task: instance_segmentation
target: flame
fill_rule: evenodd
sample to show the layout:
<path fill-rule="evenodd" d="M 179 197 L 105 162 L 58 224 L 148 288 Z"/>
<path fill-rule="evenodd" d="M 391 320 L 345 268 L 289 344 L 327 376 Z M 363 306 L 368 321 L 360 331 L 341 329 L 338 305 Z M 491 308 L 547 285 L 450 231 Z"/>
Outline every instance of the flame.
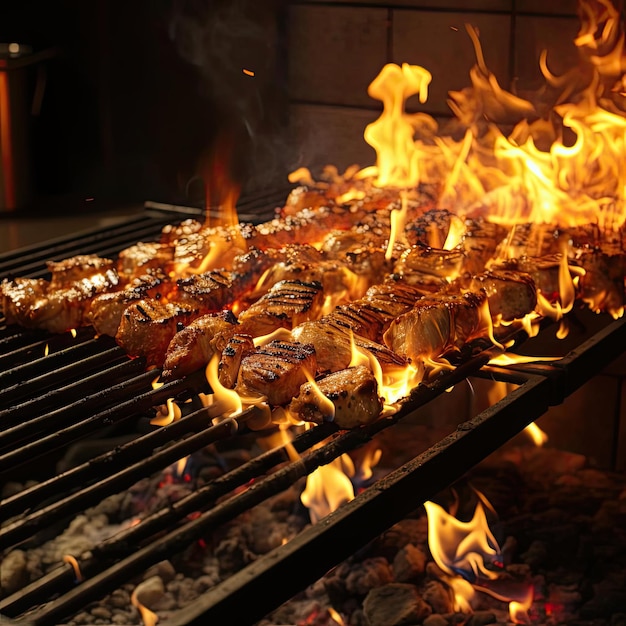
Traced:
<path fill-rule="evenodd" d="M 284 328 L 279 328 L 271 333 L 257 337 L 253 338 L 253 342 L 255 347 L 261 347 L 266 345 L 272 341 L 276 340 L 283 341 L 288 341 L 292 339 L 290 331 Z"/>
<path fill-rule="evenodd" d="M 345 623 L 341 616 L 334 608 L 330 607 L 329 606 L 327 610 L 332 620 L 338 624 L 340 626 L 345 626 Z"/>
<path fill-rule="evenodd" d="M 407 214 L 407 196 L 406 191 L 400 191 L 401 203 L 401 208 L 392 210 L 390 217 L 391 229 L 387 249 L 385 255 L 386 260 L 390 260 L 393 256 L 394 247 L 397 241 L 401 241 L 404 234 L 404 230 Z"/>
<path fill-rule="evenodd" d="M 77 334 L 77 332 L 75 328 L 73 328 L 69 330 L 69 333 L 73 336 L 71 337 L 76 338 Z"/>
<path fill-rule="evenodd" d="M 335 415 L 335 406 L 333 403 L 320 389 L 311 373 L 307 369 L 303 367 L 303 371 L 307 379 L 311 386 L 311 390 L 317 398 L 317 406 L 324 419 L 331 422 Z"/>
<path fill-rule="evenodd" d="M 531 622 L 527 613 L 531 608 L 533 600 L 533 593 L 532 588 L 529 588 L 525 598 L 518 601 L 511 601 L 509 604 L 509 613 L 511 620 L 514 624 L 530 624 Z"/>
<path fill-rule="evenodd" d="M 156 416 L 150 420 L 150 424 L 157 426 L 165 426 L 181 418 L 182 414 L 180 407 L 176 403 L 173 398 L 168 398 L 165 405 L 155 407 L 157 411 L 157 416 Z M 158 382 L 158 378 L 151 383 L 153 389 L 158 389 L 165 383 Z"/>
<path fill-rule="evenodd" d="M 70 564 L 73 568 L 76 581 L 81 582 L 84 578 L 81 571 L 79 563 L 74 556 L 68 554 L 63 556 L 63 562 Z"/>
<path fill-rule="evenodd" d="M 155 613 L 145 606 L 138 600 L 137 595 L 137 589 L 135 589 L 131 595 L 131 603 L 139 610 L 144 626 L 156 626 L 159 619 L 156 613 Z"/>
<path fill-rule="evenodd" d="M 523 220 L 569 227 L 587 223 L 597 224 L 603 230 L 618 230 L 626 220 L 626 183 L 625 152 L 626 114 L 610 101 L 611 95 L 624 92 L 625 48 L 619 12 L 606 0 L 593 4 L 582 1 L 582 28 L 575 42 L 588 71 L 582 74 L 577 67 L 561 77 L 550 73 L 545 52 L 539 64 L 547 85 L 524 100 L 503 89 L 485 63 L 477 31 L 469 25 L 466 29 L 475 49 L 476 63 L 470 73 L 471 87 L 450 95 L 449 104 L 464 132 L 460 139 L 439 133 L 437 121 L 425 114 L 407 114 L 404 109 L 407 98 L 418 93 L 421 103 L 426 102 L 431 75 L 425 68 L 414 65 L 386 64 L 368 88 L 369 95 L 384 102 L 380 118 L 365 128 L 364 138 L 376 151 L 376 166 L 363 169 L 355 179 L 371 176 L 377 186 L 413 187 L 422 182 L 438 184 L 440 189 L 439 207 L 455 208 L 455 212 L 466 213 L 478 207 L 489 208 L 489 218 L 507 226 Z"/>
<path fill-rule="evenodd" d="M 548 438 L 547 434 L 543 431 L 533 422 L 527 426 L 524 430 L 532 439 L 536 446 L 540 447 L 547 442 Z"/>
<path fill-rule="evenodd" d="M 213 394 L 209 397 L 211 401 L 211 409 L 210 413 L 211 417 L 233 417 L 242 413 L 243 405 L 240 395 L 234 390 L 224 387 L 219 380 L 218 373 L 219 356 L 214 354 L 205 371 L 207 380 L 211 387 Z"/>
<path fill-rule="evenodd" d="M 47 342 L 44 349 L 44 356 L 48 356 L 49 354 L 49 345 Z"/>
<path fill-rule="evenodd" d="M 308 508 L 312 524 L 316 523 L 324 517 L 337 509 L 341 504 L 350 501 L 354 498 L 354 489 L 349 476 L 354 476 L 354 467 L 351 459 L 346 453 L 327 464 L 319 467 L 315 471 L 308 475 L 305 488 L 301 495 L 301 503 Z"/>
<path fill-rule="evenodd" d="M 432 502 L 425 502 L 425 507 L 428 519 L 428 540 L 430 551 L 437 565 L 445 572 L 450 575 L 455 576 L 460 573 L 467 578 L 483 577 L 489 579 L 497 578 L 498 574 L 486 567 L 485 562 L 485 555 L 493 560 L 500 554 L 500 548 L 488 525 L 484 508 L 481 502 L 477 504 L 473 517 L 469 522 L 464 522 L 447 513 L 443 508 Z"/>
<path fill-rule="evenodd" d="M 253 77 L 255 76 L 255 72 L 251 70 L 243 68 L 245 69 L 242 70 L 244 74 L 249 76 Z"/>

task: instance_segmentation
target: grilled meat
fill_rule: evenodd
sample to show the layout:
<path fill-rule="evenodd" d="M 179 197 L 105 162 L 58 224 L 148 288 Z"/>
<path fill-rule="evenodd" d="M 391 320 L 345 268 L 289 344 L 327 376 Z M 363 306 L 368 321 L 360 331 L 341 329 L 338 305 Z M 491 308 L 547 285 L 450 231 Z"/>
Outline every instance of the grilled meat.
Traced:
<path fill-rule="evenodd" d="M 595 249 L 581 250 L 576 256 L 577 260 L 585 271 L 579 282 L 580 297 L 596 312 L 607 312 L 616 317 L 621 316 L 626 301 L 625 297 L 626 283 L 626 254 L 618 251 L 612 254 Z"/>
<path fill-rule="evenodd" d="M 289 403 L 289 412 L 294 416 L 304 421 L 319 423 L 331 420 L 335 422 L 339 428 L 346 429 L 357 427 L 371 422 L 377 419 L 383 407 L 383 403 L 378 395 L 378 387 L 376 379 L 368 368 L 364 366 L 358 366 L 332 373 L 316 382 L 321 393 L 334 404 L 334 415 L 328 415 L 328 411 L 310 382 L 304 383 L 301 387 L 298 395 Z"/>
<path fill-rule="evenodd" d="M 112 261 L 91 255 L 80 255 L 60 262 L 49 262 L 48 266 L 52 274 L 51 282 L 40 279 L 26 279 L 4 280 L 1 286 L 3 306 L 8 323 L 16 323 L 29 328 L 39 328 L 55 333 L 62 332 L 82 326 L 86 323 L 86 317 L 93 299 L 100 294 L 115 289 L 120 281 Z"/>
<path fill-rule="evenodd" d="M 167 245 L 173 245 L 178 240 L 200 231 L 203 227 L 202 223 L 193 219 L 187 219 L 178 224 L 172 224 L 164 226 L 161 232 L 161 243 Z"/>
<path fill-rule="evenodd" d="M 515 224 L 509 232 L 505 239 L 503 239 L 498 247 L 497 254 L 498 258 L 519 258 L 523 256 L 536 257 L 543 257 L 554 254 L 558 254 L 561 250 L 564 233 L 551 224 L 528 222 Z"/>
<path fill-rule="evenodd" d="M 451 348 L 460 349 L 475 337 L 485 333 L 486 329 L 481 313 L 481 307 L 486 297 L 484 293 L 447 294 L 442 293 L 431 296 L 426 296 L 417 302 L 415 307 L 392 322 L 383 338 L 386 345 L 399 354 L 415 361 L 427 358 L 434 358 L 444 354 Z"/>
<path fill-rule="evenodd" d="M 281 327 L 289 329 L 298 324 L 319 317 L 324 303 L 324 293 L 320 282 L 304 282 L 297 280 L 285 280 L 277 283 L 262 297 L 239 316 L 239 321 L 241 325 L 241 332 L 249 334 L 256 337 L 268 334 Z"/>
<path fill-rule="evenodd" d="M 295 342 L 273 341 L 264 346 L 257 348 L 255 352 L 242 359 L 237 388 L 244 393 L 248 390 L 259 393 L 267 397 L 267 401 L 272 405 L 286 405 L 298 392 L 301 385 L 307 380 L 305 370 L 312 376 L 317 368 L 315 349 L 312 345 Z"/>
<path fill-rule="evenodd" d="M 188 277 L 176 281 L 177 291 L 175 298 L 176 302 L 197 308 L 204 313 L 218 311 L 230 304 L 240 295 L 241 284 L 234 280 L 229 272 L 213 270 L 200 274 L 194 274 Z"/>
<path fill-rule="evenodd" d="M 143 275 L 134 279 L 122 290 L 105 293 L 94 298 L 89 307 L 87 322 L 93 326 L 97 334 L 115 337 L 120 324 L 123 313 L 130 304 L 142 299 L 161 298 L 173 290 L 174 286 L 162 272 L 156 271 Z"/>
<path fill-rule="evenodd" d="M 231 388 L 235 387 L 242 359 L 255 351 L 253 338 L 249 335 L 242 334 L 238 332 L 229 339 L 227 345 L 222 351 L 218 367 L 218 377 L 220 382 L 224 387 Z"/>
<path fill-rule="evenodd" d="M 550 255 L 546 257 L 522 257 L 518 259 L 510 259 L 489 265 L 489 270 L 505 270 L 525 273 L 531 276 L 536 287 L 550 303 L 559 300 L 559 275 L 560 271 L 561 255 Z"/>
<path fill-rule="evenodd" d="M 420 246 L 414 246 L 404 252 L 395 265 L 394 271 L 410 283 L 430 282 L 441 285 L 445 284 L 445 280 L 453 280 L 459 276 L 464 262 L 464 253 L 458 249 L 453 251 Z"/>
<path fill-rule="evenodd" d="M 121 251 L 118 256 L 117 267 L 121 279 L 125 282 L 131 280 L 136 277 L 144 276 L 147 272 L 154 270 L 163 272 L 167 271 L 171 264 L 173 257 L 173 249 L 170 245 L 159 243 L 147 242 L 149 243 L 140 242 Z"/>
<path fill-rule="evenodd" d="M 87 281 L 82 288 L 99 290 L 99 285 L 106 285 L 105 289 L 117 285 L 119 279 L 115 270 L 115 264 L 113 260 L 100 257 L 96 255 L 79 255 L 59 261 L 48 261 L 46 265 L 51 275 L 49 289 L 54 290 L 75 287 L 81 288 L 75 283 Z"/>
<path fill-rule="evenodd" d="M 461 238 L 459 246 L 464 254 L 464 260 L 462 270 L 470 276 L 479 273 L 483 271 L 487 262 L 495 255 L 501 241 L 506 237 L 507 231 L 503 226 L 480 217 L 472 219 L 468 217 L 464 223 L 464 233 Z"/>
<path fill-rule="evenodd" d="M 412 247 L 416 245 L 442 249 L 446 240 L 450 227 L 451 221 L 458 218 L 445 209 L 431 209 L 406 224 L 405 229 L 405 235 L 408 242 Z"/>
<path fill-rule="evenodd" d="M 119 327 L 115 337 L 117 342 L 121 346 L 132 356 L 142 356 L 146 358 L 147 365 L 160 367 L 163 363 L 170 342 L 176 333 L 181 330 L 202 314 L 198 309 L 188 305 L 177 303 L 167 303 L 154 299 L 143 299 L 129 305 L 123 313 Z"/>
<path fill-rule="evenodd" d="M 526 273 L 507 270 L 489 270 L 472 278 L 470 289 L 475 292 L 485 291 L 488 299 L 491 316 L 494 320 L 501 319 L 505 321 L 511 321 L 515 319 L 520 319 L 534 310 L 537 303 L 536 287 L 531 277 Z"/>
<path fill-rule="evenodd" d="M 230 269 L 236 257 L 245 252 L 247 248 L 237 228 L 204 229 L 180 238 L 174 242 L 173 261 L 174 271 L 179 275 L 185 275 L 189 273 L 196 273 L 218 268 L 223 269 Z"/>
<path fill-rule="evenodd" d="M 224 311 L 219 313 L 207 314 L 195 319 L 184 328 L 175 334 L 168 345 L 163 365 L 162 380 L 169 380 L 187 375 L 207 365 L 215 353 L 221 353 L 226 347 L 229 340 L 237 330 L 237 319 L 231 311 Z"/>

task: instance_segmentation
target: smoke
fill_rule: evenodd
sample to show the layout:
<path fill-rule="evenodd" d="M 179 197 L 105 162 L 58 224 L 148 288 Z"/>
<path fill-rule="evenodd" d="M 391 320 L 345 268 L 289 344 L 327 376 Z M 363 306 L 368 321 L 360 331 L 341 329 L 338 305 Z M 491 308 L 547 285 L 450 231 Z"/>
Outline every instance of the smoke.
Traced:
<path fill-rule="evenodd" d="M 226 168 L 234 181 L 246 189 L 271 185 L 280 175 L 285 182 L 285 138 L 283 134 L 286 126 L 287 95 L 286 78 L 280 68 L 281 46 L 278 24 L 280 11 L 284 3 L 279 0 L 256 1 L 252 0 L 175 0 L 169 27 L 169 34 L 182 58 L 197 68 L 202 78 L 199 97 L 205 97 L 212 103 L 216 119 L 212 120 L 213 136 L 198 164 L 228 158 Z M 229 154 L 217 154 L 229 143 Z"/>

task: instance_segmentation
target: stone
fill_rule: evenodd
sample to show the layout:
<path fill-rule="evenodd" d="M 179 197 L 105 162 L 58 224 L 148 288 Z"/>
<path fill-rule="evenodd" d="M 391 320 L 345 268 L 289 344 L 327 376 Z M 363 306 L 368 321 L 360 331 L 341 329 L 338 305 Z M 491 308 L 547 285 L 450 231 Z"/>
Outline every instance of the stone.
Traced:
<path fill-rule="evenodd" d="M 111 619 L 112 614 L 110 609 L 105 606 L 96 606 L 90 610 L 91 615 L 97 618 L 106 620 Z"/>
<path fill-rule="evenodd" d="M 159 576 L 154 576 L 141 582 L 135 589 L 134 595 L 139 602 L 148 608 L 150 608 L 158 602 L 165 592 L 165 589 L 163 581 Z"/>
<path fill-rule="evenodd" d="M 164 583 L 166 583 L 174 579 L 176 575 L 176 571 L 169 560 L 164 560 L 148 568 L 144 574 L 144 580 L 156 576 L 160 577 Z"/>
<path fill-rule="evenodd" d="M 485 626 L 496 622 L 496 618 L 495 614 L 489 611 L 476 611 L 470 618 L 468 622 L 467 621 L 467 626 Z"/>
<path fill-rule="evenodd" d="M 406 626 L 420 623 L 432 612 L 430 607 L 420 596 L 415 586 L 404 583 L 391 583 L 371 590 L 366 597 L 363 604 L 364 613 L 369 626 Z"/>

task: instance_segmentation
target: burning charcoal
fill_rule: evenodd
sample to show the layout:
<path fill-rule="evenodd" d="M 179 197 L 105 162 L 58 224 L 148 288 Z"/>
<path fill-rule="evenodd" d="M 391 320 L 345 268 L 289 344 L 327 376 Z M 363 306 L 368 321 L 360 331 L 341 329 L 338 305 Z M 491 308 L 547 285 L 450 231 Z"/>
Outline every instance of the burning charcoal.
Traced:
<path fill-rule="evenodd" d="M 470 618 L 467 622 L 467 626 L 486 626 L 492 624 L 496 622 L 496 615 L 489 611 L 476 611 Z"/>
<path fill-rule="evenodd" d="M 443 616 L 436 613 L 429 616 L 422 622 L 422 626 L 449 626 L 450 622 Z"/>
<path fill-rule="evenodd" d="M 364 596 L 374 587 L 378 587 L 393 582 L 393 575 L 391 567 L 386 559 L 381 557 L 373 557 L 353 564 L 346 576 L 346 592 L 359 596 Z"/>
<path fill-rule="evenodd" d="M 320 423 L 326 420 L 333 420 L 339 428 L 347 429 L 369 423 L 377 419 L 383 407 L 382 403 L 378 395 L 378 386 L 375 378 L 371 371 L 366 366 L 359 366 L 332 373 L 318 381 L 316 385 L 317 389 L 309 382 L 303 384 L 297 397 L 292 400 L 289 406 L 290 413 L 300 419 L 306 421 Z M 334 415 L 329 415 L 328 399 L 334 407 Z"/>
<path fill-rule="evenodd" d="M 394 577 L 397 582 L 410 582 L 416 579 L 424 573 L 427 557 L 424 552 L 412 544 L 408 544 L 402 548 L 396 555 L 392 564 Z"/>
<path fill-rule="evenodd" d="M 422 593 L 423 598 L 432 608 L 435 613 L 446 614 L 453 612 L 453 596 L 449 587 L 443 583 L 437 580 L 429 580 L 426 584 Z"/>
<path fill-rule="evenodd" d="M 263 347 L 257 348 L 256 352 L 244 358 L 241 364 L 239 379 L 239 385 L 243 388 L 265 395 L 269 403 L 273 405 L 285 405 L 297 394 L 300 387 L 307 379 L 305 369 L 310 373 L 315 372 L 317 367 L 315 350 L 312 345 L 293 342 L 273 341 Z"/>
<path fill-rule="evenodd" d="M 432 612 L 431 608 L 420 596 L 416 588 L 412 585 L 401 583 L 394 583 L 375 588 L 370 591 L 363 603 L 364 613 L 369 623 L 387 626 L 401 626 L 405 624 L 420 623 Z"/>

